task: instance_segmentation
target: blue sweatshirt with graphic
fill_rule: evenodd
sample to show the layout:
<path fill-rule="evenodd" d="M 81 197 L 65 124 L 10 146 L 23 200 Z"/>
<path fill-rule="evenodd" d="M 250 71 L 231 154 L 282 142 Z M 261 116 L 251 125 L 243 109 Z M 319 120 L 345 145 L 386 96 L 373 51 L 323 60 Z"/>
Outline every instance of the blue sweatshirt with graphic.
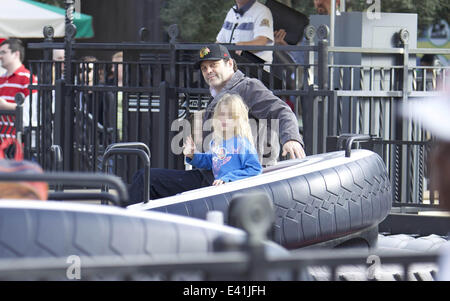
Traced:
<path fill-rule="evenodd" d="M 212 171 L 216 180 L 219 179 L 225 182 L 229 182 L 257 175 L 262 172 L 262 167 L 258 159 L 258 156 L 255 147 L 245 138 L 239 136 L 223 141 L 221 145 L 215 145 L 214 141 L 211 141 L 210 150 L 206 153 L 194 153 L 193 158 L 187 158 L 186 162 L 198 168 L 208 169 Z"/>

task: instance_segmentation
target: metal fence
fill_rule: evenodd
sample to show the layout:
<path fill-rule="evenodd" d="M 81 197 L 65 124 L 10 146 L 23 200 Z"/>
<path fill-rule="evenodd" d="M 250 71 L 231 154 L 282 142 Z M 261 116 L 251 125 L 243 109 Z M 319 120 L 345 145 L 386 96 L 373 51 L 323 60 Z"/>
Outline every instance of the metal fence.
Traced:
<path fill-rule="evenodd" d="M 38 76 L 38 84 L 29 87 L 38 91 L 38 122 L 35 128 L 35 141 L 31 143 L 31 134 L 26 139 L 26 157 L 33 157 L 46 169 L 52 169 L 52 159 L 48 150 L 54 144 L 62 146 L 64 159 L 64 170 L 79 171 L 100 171 L 103 151 L 111 143 L 133 141 L 140 141 L 151 147 L 152 167 L 184 168 L 184 157 L 172 153 L 170 144 L 180 128 L 172 128 L 176 119 L 190 119 L 192 114 L 204 108 L 209 100 L 209 90 L 199 70 L 193 68 L 194 57 L 202 45 L 177 43 L 176 30 L 172 27 L 168 30 L 172 40 L 168 43 L 150 43 L 142 41 L 135 43 L 76 43 L 69 35 L 64 43 L 54 43 L 49 36 L 43 43 L 31 43 L 28 48 L 43 50 L 43 60 L 30 61 L 30 70 Z M 432 137 L 420 128 L 420 124 L 399 117 L 399 106 L 414 98 L 436 96 L 435 88 L 449 76 L 449 67 L 425 67 L 410 65 L 410 59 L 420 53 L 450 54 L 450 50 L 410 49 L 406 40 L 398 48 L 384 49 L 366 49 L 346 47 L 328 47 L 326 36 L 315 45 L 310 34 L 307 46 L 247 46 L 227 45 L 230 51 L 273 50 L 274 60 L 272 64 L 255 63 L 243 57 L 236 56 L 239 69 L 250 76 L 259 78 L 275 94 L 290 104 L 299 121 L 299 129 L 304 137 L 306 153 L 310 155 L 324 152 L 333 148 L 327 145 L 327 137 L 349 133 L 366 134 L 376 137 L 375 142 L 383 146 L 378 151 L 387 165 L 393 187 L 395 204 L 408 206 L 422 204 L 424 191 L 428 188 L 426 160 Z M 396 64 L 392 66 L 329 64 L 329 56 L 336 53 L 373 54 L 392 57 Z M 115 159 L 114 172 L 129 182 L 132 175 L 139 165 L 137 158 L 119 157 Z M 116 51 L 123 51 L 123 63 L 106 60 L 89 61 L 73 58 L 76 51 L 88 51 L 94 55 L 111 55 Z M 51 49 L 65 49 L 66 57 L 64 62 L 51 61 Z M 303 62 L 296 62 L 287 56 L 294 51 L 303 55 Z M 119 83 L 118 72 L 120 66 L 123 71 L 123 83 Z M 88 77 L 92 68 L 94 77 Z"/>
<path fill-rule="evenodd" d="M 437 50 L 425 49 L 408 49 L 408 41 L 404 40 L 400 48 L 394 49 L 362 49 L 346 47 L 330 47 L 329 50 L 334 53 L 349 53 L 385 55 L 393 55 L 398 64 L 391 66 L 379 66 L 329 65 L 330 75 L 330 89 L 336 91 L 331 117 L 336 116 L 331 122 L 334 131 L 339 135 L 344 132 L 366 134 L 379 138 L 376 142 L 382 145 L 380 153 L 386 163 L 393 186 L 394 200 L 394 205 L 414 206 L 423 204 L 424 191 L 430 189 L 429 169 L 427 158 L 432 146 L 433 137 L 421 128 L 421 124 L 402 117 L 400 113 L 407 102 L 420 98 L 430 98 L 438 96 L 437 87 L 443 87 L 450 74 L 450 66 L 417 66 L 411 64 L 410 59 L 418 54 L 434 53 L 439 54 L 450 54 L 450 49 Z M 434 195 L 434 191 L 429 192 L 429 206 L 437 205 Z"/>
<path fill-rule="evenodd" d="M 283 255 L 272 256 L 259 247 L 252 247 L 241 251 L 223 252 L 204 254 L 184 254 L 177 257 L 160 255 L 156 258 L 150 258 L 146 256 L 106 257 L 85 257 L 71 256 L 67 258 L 38 258 L 32 259 L 4 260 L 0 261 L 0 280 L 37 280 L 41 281 L 56 280 L 113 280 L 178 281 L 310 281 L 410 281 L 437 280 L 439 254 L 435 252 L 418 253 L 390 252 L 375 252 L 364 250 L 306 250 Z"/>

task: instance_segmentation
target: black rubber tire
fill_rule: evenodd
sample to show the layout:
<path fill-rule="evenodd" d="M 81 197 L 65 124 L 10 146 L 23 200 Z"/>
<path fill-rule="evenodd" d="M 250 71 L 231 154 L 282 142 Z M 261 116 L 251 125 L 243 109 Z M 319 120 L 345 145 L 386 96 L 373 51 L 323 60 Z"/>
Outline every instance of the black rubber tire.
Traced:
<path fill-rule="evenodd" d="M 241 242 L 245 241 L 245 233 L 238 229 L 216 225 L 203 221 L 153 212 L 136 212 L 116 207 L 93 205 L 52 202 L 24 201 L 1 201 L 0 206 L 0 258 L 51 257 L 64 257 L 72 255 L 85 256 L 106 256 L 147 255 L 152 257 L 161 255 L 214 252 L 214 241 L 219 237 L 233 241 Z M 284 249 L 271 243 L 269 250 L 274 251 Z"/>
<path fill-rule="evenodd" d="M 228 223 L 228 207 L 235 193 L 248 193 L 265 191 L 274 203 L 276 215 L 273 230 L 273 241 L 289 249 L 294 249 L 344 236 L 378 224 L 387 216 L 391 208 L 392 202 L 391 187 L 384 162 L 375 152 L 368 156 L 331 168 L 260 186 L 244 189 L 221 195 L 158 207 L 153 210 L 204 219 L 209 210 L 218 210 L 224 212 L 224 221 Z M 343 151 L 321 155 L 325 158 L 329 158 L 339 156 L 343 157 Z"/>

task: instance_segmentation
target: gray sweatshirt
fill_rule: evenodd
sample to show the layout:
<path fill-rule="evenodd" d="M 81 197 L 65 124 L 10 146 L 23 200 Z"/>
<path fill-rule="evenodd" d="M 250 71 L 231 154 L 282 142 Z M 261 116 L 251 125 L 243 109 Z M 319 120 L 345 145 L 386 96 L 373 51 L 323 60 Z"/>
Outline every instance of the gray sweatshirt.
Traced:
<path fill-rule="evenodd" d="M 304 147 L 303 141 L 299 131 L 297 119 L 295 115 L 287 104 L 275 95 L 268 89 L 264 85 L 260 80 L 252 78 L 246 77 L 242 72 L 238 70 L 233 75 L 231 79 L 227 82 L 225 86 L 209 103 L 205 111 L 203 118 L 203 123 L 212 118 L 215 106 L 222 96 L 227 93 L 234 94 L 239 94 L 243 99 L 249 109 L 249 119 L 254 119 L 258 122 L 262 119 L 267 120 L 268 127 L 268 133 L 270 133 L 271 120 L 279 120 L 278 142 L 283 145 L 290 140 L 294 140 L 299 142 Z M 203 130 L 203 137 L 207 139 L 211 132 Z M 269 134 L 267 141 L 274 143 L 273 137 Z M 279 151 L 279 145 L 275 146 Z"/>

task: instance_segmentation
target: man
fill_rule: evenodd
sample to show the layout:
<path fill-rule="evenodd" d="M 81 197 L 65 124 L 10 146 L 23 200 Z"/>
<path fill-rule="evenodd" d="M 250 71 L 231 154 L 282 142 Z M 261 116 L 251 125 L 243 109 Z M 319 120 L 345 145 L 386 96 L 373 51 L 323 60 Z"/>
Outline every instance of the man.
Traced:
<path fill-rule="evenodd" d="M 194 67 L 200 68 L 203 76 L 206 82 L 210 87 L 211 94 L 214 98 L 206 108 L 203 118 L 203 123 L 212 118 L 215 105 L 220 98 L 226 93 L 239 94 L 244 100 L 249 108 L 249 115 L 259 120 L 278 120 L 280 128 L 280 141 L 283 146 L 283 156 L 289 153 L 292 159 L 296 157 L 301 158 L 305 156 L 301 145 L 302 139 L 298 131 L 298 123 L 295 115 L 290 109 L 287 104 L 277 97 L 258 80 L 246 77 L 240 70 L 234 71 L 234 62 L 231 58 L 227 48 L 219 44 L 213 44 L 201 49 L 198 60 Z"/>
<path fill-rule="evenodd" d="M 2 42 L 0 45 L 0 60 L 2 67 L 6 69 L 6 73 L 0 76 L 0 110 L 15 110 L 16 107 L 15 98 L 16 93 L 23 93 L 25 97 L 23 122 L 24 120 L 24 126 L 29 126 L 29 110 L 30 98 L 29 100 L 30 93 L 28 86 L 30 83 L 30 72 L 22 63 L 24 59 L 25 50 L 20 40 L 11 38 Z M 36 78 L 32 76 L 33 85 L 37 83 Z M 32 122 L 35 122 L 35 114 Z M 37 91 L 33 91 L 34 96 Z"/>
<path fill-rule="evenodd" d="M 274 133 L 280 137 L 271 136 L 268 141 L 278 138 L 282 145 L 282 156 L 289 155 L 291 159 L 305 157 L 302 138 L 299 133 L 297 120 L 295 115 L 285 102 L 277 97 L 258 80 L 246 77 L 241 71 L 235 69 L 235 63 L 225 46 L 218 44 L 212 44 L 201 49 L 195 67 L 200 68 L 205 81 L 210 87 L 212 98 L 203 115 L 203 129 L 212 117 L 216 104 L 225 93 L 238 94 L 242 97 L 249 109 L 249 116 L 260 121 L 266 119 L 269 125 L 274 121 L 279 121 L 279 132 Z M 150 174 L 150 198 L 153 199 L 165 197 L 186 191 L 212 185 L 214 178 L 210 170 L 177 170 L 159 169 L 153 168 Z M 131 203 L 142 202 L 144 184 L 144 173 L 142 169 L 134 175 L 132 184 L 129 189 Z M 279 145 L 272 144 L 272 153 L 278 157 L 279 151 Z M 203 140 L 209 135 L 210 129 L 206 128 L 203 135 Z M 201 151 L 208 151 L 206 148 Z"/>
<path fill-rule="evenodd" d="M 255 0 L 236 0 L 236 6 L 232 7 L 227 14 L 223 25 L 216 39 L 218 43 L 232 43 L 237 45 L 258 46 L 273 45 L 274 38 L 273 33 L 273 19 L 270 9 Z M 258 51 L 253 53 L 268 63 L 272 63 L 272 51 Z M 236 53 L 240 54 L 240 51 Z"/>
<path fill-rule="evenodd" d="M 323 15 L 330 15 L 331 13 L 331 1 L 333 0 L 314 0 L 314 6 L 318 14 Z M 338 7 L 340 4 L 340 0 L 336 0 L 336 12 L 339 13 Z"/>

